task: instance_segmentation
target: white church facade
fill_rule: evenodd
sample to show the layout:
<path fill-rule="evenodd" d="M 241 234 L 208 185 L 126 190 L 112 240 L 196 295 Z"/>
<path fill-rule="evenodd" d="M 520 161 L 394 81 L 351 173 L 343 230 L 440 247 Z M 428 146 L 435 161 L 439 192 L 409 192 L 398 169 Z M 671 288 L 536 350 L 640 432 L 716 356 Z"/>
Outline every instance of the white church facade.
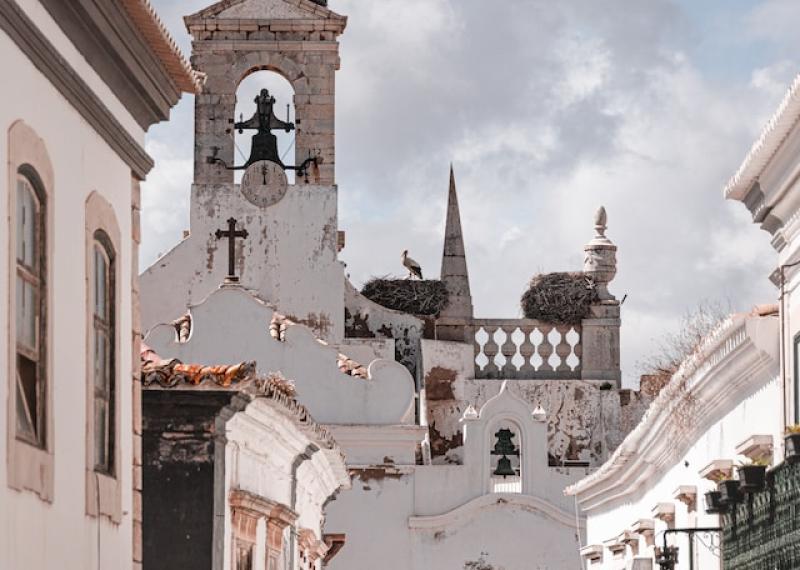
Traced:
<path fill-rule="evenodd" d="M 567 277 L 593 293 L 584 313 L 569 321 L 534 319 L 474 319 L 454 175 L 451 171 L 441 277 L 448 303 L 439 313 L 427 316 L 380 306 L 360 293 L 347 279 L 338 254 L 344 241 L 337 217 L 338 191 L 335 175 L 335 73 L 339 66 L 338 41 L 348 21 L 320 0 L 225 0 L 184 18 L 193 40 L 193 66 L 205 79 L 195 102 L 195 169 L 190 201 L 190 228 L 184 239 L 141 274 L 142 320 L 146 345 L 162 359 L 204 367 L 253 362 L 255 378 L 278 375 L 292 383 L 296 400 L 331 436 L 343 453 L 352 483 L 332 480 L 325 490 L 333 499 L 323 503 L 324 524 L 287 524 L 288 561 L 297 569 L 304 557 L 298 542 L 289 539 L 307 529 L 319 545 L 344 544 L 326 567 L 419 569 L 438 568 L 573 568 L 579 565 L 585 523 L 563 491 L 605 460 L 639 420 L 655 392 L 620 390 L 619 349 L 620 305 L 608 289 L 616 270 L 616 246 L 606 237 L 607 217 L 602 208 L 595 217 L 595 236 L 586 244 L 584 269 Z M 226 474 L 244 464 L 219 457 L 212 465 L 214 504 L 228 507 L 232 491 L 293 509 L 280 490 L 284 476 L 231 479 Z M 273 570 L 269 557 L 237 557 L 224 546 L 235 540 L 236 526 L 214 526 L 207 515 L 196 513 L 196 521 L 221 549 L 195 566 L 243 570 Z M 294 121 L 278 119 L 276 110 L 286 103 L 266 91 L 238 93 L 240 82 L 259 69 L 277 72 L 293 86 Z M 148 398 L 162 398 L 165 391 L 155 387 L 145 393 L 145 424 L 163 422 L 170 412 L 146 406 Z M 294 133 L 294 160 L 278 155 L 274 130 Z M 253 134 L 249 158 L 235 156 L 235 133 Z M 173 436 L 161 428 L 145 435 L 145 448 L 156 448 Z M 216 424 L 216 453 L 225 454 L 234 435 Z M 243 116 L 234 117 L 238 94 L 254 102 Z M 155 482 L 166 455 L 152 465 Z M 209 399 L 218 391 L 213 382 L 204 389 Z M 320 555 L 309 568 L 327 563 Z M 235 170 L 243 170 L 242 182 L 236 183 Z"/>

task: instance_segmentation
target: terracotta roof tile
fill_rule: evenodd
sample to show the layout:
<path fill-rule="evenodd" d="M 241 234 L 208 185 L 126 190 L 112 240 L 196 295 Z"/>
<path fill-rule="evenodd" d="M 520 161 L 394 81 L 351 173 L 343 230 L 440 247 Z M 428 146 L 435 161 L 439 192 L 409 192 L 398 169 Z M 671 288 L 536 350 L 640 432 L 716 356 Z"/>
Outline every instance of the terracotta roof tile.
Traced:
<path fill-rule="evenodd" d="M 199 78 L 181 52 L 174 40 L 148 0 L 121 0 L 121 3 L 130 17 L 179 89 L 184 92 L 195 93 L 199 90 Z"/>

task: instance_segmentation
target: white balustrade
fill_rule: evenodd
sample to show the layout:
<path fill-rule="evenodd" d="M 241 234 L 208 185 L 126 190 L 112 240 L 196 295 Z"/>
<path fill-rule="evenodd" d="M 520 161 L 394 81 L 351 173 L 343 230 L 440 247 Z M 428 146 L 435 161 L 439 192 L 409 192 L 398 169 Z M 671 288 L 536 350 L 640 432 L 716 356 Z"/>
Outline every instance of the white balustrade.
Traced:
<path fill-rule="evenodd" d="M 534 379 L 538 378 L 569 379 L 580 378 L 581 358 L 581 325 L 560 325 L 527 319 L 505 320 L 476 319 L 473 323 L 475 355 L 475 378 L 503 378 Z"/>

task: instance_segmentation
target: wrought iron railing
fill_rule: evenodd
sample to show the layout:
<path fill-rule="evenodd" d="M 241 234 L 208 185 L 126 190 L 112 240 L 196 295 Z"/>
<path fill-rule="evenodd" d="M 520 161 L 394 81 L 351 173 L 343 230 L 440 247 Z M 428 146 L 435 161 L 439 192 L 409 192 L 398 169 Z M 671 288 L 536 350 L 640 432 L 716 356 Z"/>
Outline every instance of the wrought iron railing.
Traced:
<path fill-rule="evenodd" d="M 474 341 L 475 367 L 475 377 L 483 379 L 500 378 L 533 379 L 576 379 L 581 377 L 581 325 L 558 325 L 530 319 L 475 319 L 472 324 L 472 337 Z"/>
<path fill-rule="evenodd" d="M 723 540 L 723 570 L 795 570 L 800 568 L 800 464 L 783 463 L 768 473 L 768 482 L 764 491 L 747 495 L 744 502 L 722 516 Z"/>

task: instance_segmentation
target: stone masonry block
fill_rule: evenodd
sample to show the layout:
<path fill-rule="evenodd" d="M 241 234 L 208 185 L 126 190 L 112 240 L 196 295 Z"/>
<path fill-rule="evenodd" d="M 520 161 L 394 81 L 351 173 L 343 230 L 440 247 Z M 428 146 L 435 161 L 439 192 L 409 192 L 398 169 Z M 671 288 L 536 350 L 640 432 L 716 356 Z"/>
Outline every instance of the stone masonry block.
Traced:
<path fill-rule="evenodd" d="M 133 521 L 133 558 L 135 562 L 140 562 L 143 560 L 142 555 L 142 521 Z"/>
<path fill-rule="evenodd" d="M 133 433 L 137 435 L 142 435 L 142 394 L 141 383 L 136 378 L 132 384 L 132 399 Z"/>

